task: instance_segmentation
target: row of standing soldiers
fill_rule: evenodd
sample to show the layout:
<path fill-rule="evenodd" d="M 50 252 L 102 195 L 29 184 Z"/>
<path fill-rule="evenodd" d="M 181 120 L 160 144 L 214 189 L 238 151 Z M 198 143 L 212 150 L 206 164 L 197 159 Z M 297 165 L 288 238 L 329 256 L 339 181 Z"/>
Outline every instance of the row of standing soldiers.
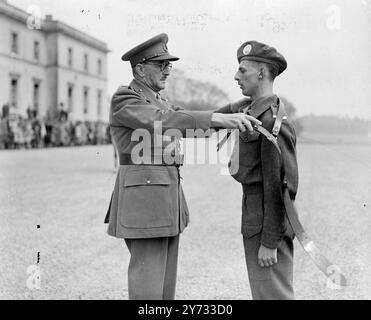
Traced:
<path fill-rule="evenodd" d="M 108 125 L 101 121 L 78 121 L 74 122 L 68 119 L 67 113 L 61 112 L 57 118 L 51 119 L 47 117 L 41 119 L 34 114 L 32 115 L 28 114 L 27 118 L 14 114 L 3 113 L 0 118 L 0 149 L 24 149 L 50 147 L 93 145 L 111 143 L 111 138 Z"/>

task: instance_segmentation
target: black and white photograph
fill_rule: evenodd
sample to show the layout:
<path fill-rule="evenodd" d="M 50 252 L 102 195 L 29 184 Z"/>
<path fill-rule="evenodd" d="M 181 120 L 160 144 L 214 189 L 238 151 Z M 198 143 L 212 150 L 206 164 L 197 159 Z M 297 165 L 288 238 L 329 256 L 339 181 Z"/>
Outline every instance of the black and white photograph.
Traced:
<path fill-rule="evenodd" d="M 0 300 L 142 300 L 135 312 L 139 318 L 149 319 L 153 316 L 176 319 L 183 315 L 234 316 L 233 301 L 282 300 L 371 300 L 371 0 L 276 0 L 0 0 Z M 168 302 L 162 306 L 161 301 L 185 302 L 178 308 Z"/>

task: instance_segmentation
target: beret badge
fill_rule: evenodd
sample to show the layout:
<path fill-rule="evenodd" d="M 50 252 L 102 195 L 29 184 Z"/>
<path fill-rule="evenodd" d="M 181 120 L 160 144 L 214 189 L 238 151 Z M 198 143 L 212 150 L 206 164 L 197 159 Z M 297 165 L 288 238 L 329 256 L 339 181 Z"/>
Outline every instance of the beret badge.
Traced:
<path fill-rule="evenodd" d="M 252 46 L 249 44 L 245 46 L 243 50 L 243 54 L 246 55 L 250 54 L 250 53 L 252 50 Z"/>

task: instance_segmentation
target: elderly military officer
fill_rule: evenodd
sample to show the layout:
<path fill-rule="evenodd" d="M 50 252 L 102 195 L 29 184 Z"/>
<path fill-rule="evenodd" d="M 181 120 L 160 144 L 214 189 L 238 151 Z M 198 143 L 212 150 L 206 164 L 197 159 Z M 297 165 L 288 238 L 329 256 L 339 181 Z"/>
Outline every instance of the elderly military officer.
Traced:
<path fill-rule="evenodd" d="M 179 129 L 183 137 L 186 129 L 208 129 L 212 127 L 238 128 L 242 131 L 253 130 L 250 121 L 260 122 L 250 116 L 242 114 L 215 114 L 211 112 L 187 111 L 172 105 L 158 93 L 164 88 L 171 69 L 171 62 L 180 59 L 169 54 L 167 46 L 168 38 L 166 34 L 160 34 L 137 46 L 122 56 L 122 60 L 131 62 L 134 79 L 128 87 L 120 87 L 112 98 L 110 113 L 110 125 L 113 139 L 119 155 L 120 165 L 114 190 L 105 222 L 109 223 L 108 234 L 118 238 L 124 238 L 131 255 L 128 272 L 129 299 L 174 299 L 176 282 L 179 236 L 188 224 L 188 210 L 180 182 L 179 167 L 181 163 L 181 156 L 179 152 L 177 137 L 167 136 L 164 131 L 168 129 Z M 154 121 L 161 122 L 162 131 L 157 133 Z M 161 145 L 154 143 L 161 136 Z M 145 138 L 145 132 L 149 133 L 150 139 Z M 236 108 L 241 103 L 231 104 Z M 143 141 L 137 138 L 142 134 Z"/>
<path fill-rule="evenodd" d="M 295 200 L 298 184 L 298 173 L 296 155 L 296 137 L 294 128 L 290 121 L 284 118 L 278 137 L 278 141 L 282 154 L 282 158 L 271 142 L 259 132 L 249 133 L 240 133 L 238 154 L 232 154 L 231 165 L 238 162 L 238 167 L 232 175 L 243 186 L 242 221 L 242 230 L 246 261 L 253 299 L 294 299 L 293 282 L 293 242 L 294 234 L 287 220 L 283 197 L 283 164 L 285 171 L 290 198 Z M 243 112 L 253 116 L 262 121 L 262 126 L 270 132 L 272 132 L 280 105 L 279 97 L 273 93 L 273 80 L 287 68 L 287 63 L 284 57 L 274 48 L 256 41 L 248 41 L 239 48 L 237 53 L 239 65 L 235 78 L 244 95 L 251 97 L 251 104 L 247 107 L 235 108 L 228 106 L 216 111 L 226 113 Z"/>

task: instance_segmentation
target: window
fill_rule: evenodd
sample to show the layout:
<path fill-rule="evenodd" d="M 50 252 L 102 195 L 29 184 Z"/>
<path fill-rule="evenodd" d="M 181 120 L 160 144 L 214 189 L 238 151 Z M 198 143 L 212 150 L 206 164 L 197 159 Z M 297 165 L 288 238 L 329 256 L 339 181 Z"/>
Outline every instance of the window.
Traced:
<path fill-rule="evenodd" d="M 88 55 L 86 54 L 84 54 L 84 71 L 88 72 Z"/>
<path fill-rule="evenodd" d="M 12 32 L 11 35 L 11 53 L 17 54 L 19 53 L 18 40 L 18 34 L 16 32 Z"/>
<path fill-rule="evenodd" d="M 40 57 L 40 46 L 38 41 L 34 41 L 34 60 L 39 61 Z"/>
<path fill-rule="evenodd" d="M 97 92 L 97 113 L 99 117 L 102 115 L 102 90 L 98 89 Z"/>
<path fill-rule="evenodd" d="M 40 83 L 41 81 L 37 79 L 34 79 L 33 82 L 33 108 L 35 111 L 39 111 L 40 89 Z"/>
<path fill-rule="evenodd" d="M 13 75 L 11 75 L 10 82 L 10 106 L 17 108 L 18 106 L 18 90 L 19 80 L 19 76 Z"/>
<path fill-rule="evenodd" d="M 85 115 L 89 113 L 89 89 L 88 87 L 84 87 L 83 90 L 83 114 Z"/>
<path fill-rule="evenodd" d="M 100 59 L 98 59 L 97 66 L 98 71 L 98 75 L 101 75 L 102 73 L 102 60 Z"/>
<path fill-rule="evenodd" d="M 68 48 L 68 66 L 71 67 L 73 66 L 73 52 L 72 48 Z"/>
<path fill-rule="evenodd" d="M 67 83 L 67 104 L 68 110 L 69 112 L 73 112 L 73 97 L 74 89 L 74 85 L 69 83 L 68 85 Z"/>

